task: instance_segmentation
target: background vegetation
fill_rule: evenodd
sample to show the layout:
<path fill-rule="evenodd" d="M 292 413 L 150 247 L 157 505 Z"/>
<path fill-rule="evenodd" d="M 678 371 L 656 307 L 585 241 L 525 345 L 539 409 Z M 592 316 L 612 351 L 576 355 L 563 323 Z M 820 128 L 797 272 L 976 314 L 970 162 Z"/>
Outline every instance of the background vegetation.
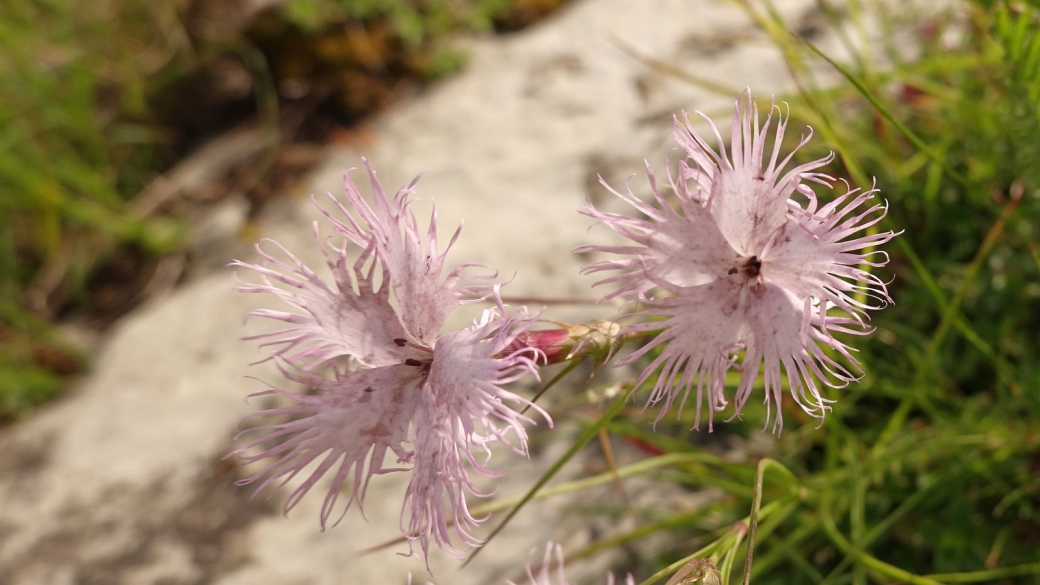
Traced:
<path fill-rule="evenodd" d="M 757 469 L 765 470 L 752 576 L 753 583 L 1040 583 L 1040 224 L 1040 7 L 1034 2 L 964 0 L 939 13 L 887 9 L 872 1 L 819 1 L 827 29 L 840 31 L 851 59 L 842 59 L 843 81 L 822 83 L 815 76 L 837 71 L 764 2 L 740 3 L 784 53 L 800 94 L 789 97 L 795 126 L 810 123 L 820 135 L 807 159 L 832 149 L 839 155 L 831 173 L 862 187 L 874 177 L 892 207 L 883 229 L 906 230 L 890 248 L 895 304 L 876 316 L 874 336 L 856 342 L 868 375 L 844 394 L 819 429 L 792 407 L 784 412 L 792 422 L 773 446 L 749 448 L 744 462 L 719 456 L 726 438 L 758 435 L 764 414 L 748 405 L 744 420 L 718 427 L 712 437 L 689 432 L 690 419 L 650 431 L 638 408 L 616 404 L 585 429 L 584 442 L 603 432 L 641 446 L 648 458 L 615 473 L 647 476 L 692 489 L 714 487 L 720 495 L 707 508 L 686 512 L 654 507 L 597 509 L 598 514 L 636 514 L 636 526 L 568 555 L 573 558 L 655 537 L 655 556 L 630 558 L 637 573 L 662 575 L 688 558 L 711 558 L 733 582 L 741 570 Z M 0 419 L 9 419 L 53 395 L 88 364 L 84 352 L 67 342 L 54 323 L 74 321 L 99 330 L 144 295 L 163 257 L 183 252 L 184 232 L 178 218 L 195 193 L 152 204 L 141 195 L 200 145 L 240 125 L 262 129 L 271 140 L 238 167 L 222 169 L 224 182 L 244 186 L 255 211 L 296 168 L 284 159 L 285 145 L 327 140 L 333 127 L 348 125 L 412 89 L 459 66 L 463 57 L 443 41 L 454 30 L 516 29 L 560 3 L 530 0 L 349 1 L 293 0 L 247 19 L 237 18 L 231 3 L 49 0 L 7 0 L 0 4 Z M 613 471 L 591 481 L 611 481 Z"/>
<path fill-rule="evenodd" d="M 706 557 L 721 569 L 722 582 L 740 582 L 758 468 L 764 477 L 751 582 L 756 584 L 979 583 L 1040 583 L 1040 307 L 1040 9 L 1035 2 L 959 2 L 938 13 L 934 7 L 920 13 L 875 2 L 819 2 L 828 22 L 818 30 L 838 30 L 849 58 L 836 63 L 812 45 L 815 36 L 796 36 L 769 2 L 738 2 L 782 51 L 799 93 L 788 97 L 794 128 L 809 123 L 819 136 L 804 158 L 817 159 L 831 149 L 839 155 L 830 173 L 863 187 L 874 177 L 891 207 L 882 229 L 906 230 L 887 249 L 893 259 L 883 274 L 897 303 L 875 316 L 876 333 L 864 343 L 853 340 L 868 371 L 863 381 L 844 391 L 822 427 L 812 423 L 795 405 L 784 403 L 789 424 L 773 446 L 748 446 L 742 463 L 721 455 L 729 437 L 752 437 L 763 429 L 764 409 L 745 408 L 743 420 L 716 426 L 714 436 L 689 431 L 693 417 L 647 429 L 656 413 L 616 404 L 587 428 L 586 441 L 600 428 L 641 447 L 649 458 L 576 484 L 553 486 L 551 493 L 611 480 L 613 474 L 646 476 L 692 488 L 716 488 L 720 496 L 706 508 L 685 512 L 663 507 L 607 507 L 619 519 L 635 513 L 636 527 L 600 541 L 571 557 L 632 545 L 653 537 L 653 559 L 634 554 L 630 561 L 645 584 L 665 581 L 684 561 Z M 648 64 L 709 88 L 692 73 L 646 58 Z M 841 83 L 819 81 L 820 73 L 841 75 Z M 729 97 L 740 88 L 723 88 Z"/>

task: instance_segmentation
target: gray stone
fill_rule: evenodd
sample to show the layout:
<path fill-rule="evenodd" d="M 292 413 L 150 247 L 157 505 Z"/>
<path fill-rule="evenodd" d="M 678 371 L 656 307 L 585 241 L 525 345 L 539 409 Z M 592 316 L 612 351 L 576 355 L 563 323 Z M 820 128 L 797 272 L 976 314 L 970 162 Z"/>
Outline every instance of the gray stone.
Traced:
<path fill-rule="evenodd" d="M 276 584 L 403 583 L 409 570 L 424 579 L 423 561 L 394 555 L 402 546 L 359 557 L 359 551 L 396 537 L 406 474 L 375 478 L 366 505 L 367 523 L 353 509 L 340 526 L 322 534 L 317 525 L 321 495 L 311 494 L 287 520 L 279 515 L 281 495 L 249 502 L 249 489 L 230 485 L 244 473 L 234 461 L 224 461 L 239 419 L 254 408 L 243 397 L 264 387 L 244 374 L 277 383 L 279 377 L 270 364 L 247 367 L 259 354 L 238 337 L 263 325 L 242 327 L 242 315 L 266 300 L 236 293 L 230 273 L 208 275 L 133 312 L 109 332 L 98 355 L 96 369 L 66 396 L 0 434 L 0 585 L 169 583 Z M 543 24 L 510 36 L 470 40 L 473 59 L 465 71 L 400 104 L 371 124 L 372 145 L 362 149 L 333 147 L 308 183 L 313 191 L 340 193 L 342 169 L 359 166 L 359 156 L 370 157 L 386 187 L 395 189 L 421 171 L 419 217 L 435 199 L 443 237 L 464 217 L 467 222 L 450 261 L 488 263 L 513 281 L 504 289 L 507 296 L 596 299 L 590 278 L 578 275 L 584 260 L 568 254 L 575 245 L 611 237 L 575 212 L 585 197 L 607 200 L 594 178 L 599 172 L 620 188 L 627 174 L 640 171 L 646 156 L 661 173 L 669 142 L 670 114 L 680 109 L 702 109 L 726 123 L 738 91 L 748 84 L 761 96 L 790 87 L 777 53 L 731 4 L 706 0 L 588 0 L 575 2 Z M 466 570 L 434 551 L 430 561 L 437 582 L 461 585 L 517 578 L 530 550 L 553 538 L 579 544 L 588 537 L 550 501 L 530 507 Z M 306 198 L 298 197 L 266 214 L 264 232 L 313 262 L 317 260 L 309 224 L 319 216 Z M 565 423 L 558 439 L 531 463 L 498 452 L 492 464 L 510 471 L 500 483 L 503 496 L 521 494 L 567 445 Z M 733 95 L 718 96 L 652 70 L 622 53 L 612 38 L 734 89 Z M 574 304 L 549 307 L 544 317 L 571 321 L 614 316 L 618 307 Z M 810 13 L 811 0 L 778 1 L 794 21 Z M 469 307 L 450 326 L 466 324 L 480 307 Z"/>

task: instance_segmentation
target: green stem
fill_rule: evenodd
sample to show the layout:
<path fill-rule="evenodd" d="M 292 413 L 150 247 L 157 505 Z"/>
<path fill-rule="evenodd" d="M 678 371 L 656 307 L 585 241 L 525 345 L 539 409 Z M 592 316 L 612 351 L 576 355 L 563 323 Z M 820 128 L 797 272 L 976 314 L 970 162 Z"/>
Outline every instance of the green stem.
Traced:
<path fill-rule="evenodd" d="M 927 577 L 917 575 L 884 562 L 869 554 L 853 546 L 839 531 L 830 512 L 825 506 L 821 506 L 818 511 L 820 516 L 822 528 L 831 540 L 844 554 L 854 557 L 856 561 L 864 565 L 868 568 L 888 577 L 912 585 L 943 585 L 940 581 Z"/>
<path fill-rule="evenodd" d="M 789 479 L 797 481 L 794 475 L 785 467 L 774 459 L 764 458 L 758 462 L 754 495 L 748 526 L 748 548 L 745 560 L 745 565 L 743 585 L 750 585 L 752 562 L 755 540 L 762 498 L 764 474 L 768 467 L 772 467 L 781 472 Z"/>
<path fill-rule="evenodd" d="M 829 57 L 809 41 L 794 32 L 790 34 L 802 41 L 807 47 L 837 70 L 873 105 L 875 109 L 899 131 L 916 147 L 930 158 L 943 166 L 946 172 L 959 183 L 964 186 L 969 186 L 969 180 L 951 168 L 946 161 L 911 130 L 893 115 L 890 110 L 875 97 L 861 80 L 841 65 Z"/>
<path fill-rule="evenodd" d="M 760 510 L 762 497 L 762 488 L 766 462 L 772 460 L 764 459 L 759 462 L 757 469 L 754 496 L 749 522 L 748 541 L 748 547 L 745 562 L 743 585 L 750 585 L 752 562 L 758 519 L 758 515 Z"/>
<path fill-rule="evenodd" d="M 1040 563 L 1031 563 L 1026 564 L 981 571 L 954 573 L 944 573 L 927 575 L 926 577 L 943 582 L 952 583 L 994 582 L 1000 579 L 1017 576 L 1028 575 L 1035 575 L 1040 574 Z"/>
<path fill-rule="evenodd" d="M 575 455 L 603 428 L 622 410 L 632 390 L 631 389 L 623 395 L 618 397 L 610 407 L 596 422 L 591 425 L 582 433 L 568 452 L 563 456 L 539 479 L 502 521 L 489 535 L 485 541 L 485 546 L 478 548 L 463 562 L 462 567 L 470 563 L 525 505 L 535 497 L 538 493 L 567 462 Z"/>

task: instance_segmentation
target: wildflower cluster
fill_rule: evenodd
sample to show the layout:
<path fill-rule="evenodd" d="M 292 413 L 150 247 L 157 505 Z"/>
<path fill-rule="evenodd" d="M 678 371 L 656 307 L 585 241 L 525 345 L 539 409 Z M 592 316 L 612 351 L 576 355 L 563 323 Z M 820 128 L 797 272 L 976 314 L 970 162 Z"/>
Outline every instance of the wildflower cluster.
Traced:
<path fill-rule="evenodd" d="M 482 543 L 471 531 L 480 522 L 467 511 L 466 493 L 478 493 L 468 470 L 487 476 L 499 475 L 482 464 L 477 454 L 489 454 L 489 444 L 499 441 L 521 455 L 527 455 L 525 423 L 531 420 L 511 408 L 508 403 L 530 406 L 552 424 L 546 412 L 502 386 L 536 373 L 540 350 L 527 346 L 515 348 L 510 345 L 534 320 L 524 307 L 508 313 L 500 301 L 497 285 L 481 284 L 460 285 L 469 266 L 458 266 L 441 279 L 446 252 L 438 253 L 435 213 L 423 240 L 411 207 L 414 182 L 389 199 L 372 169 L 368 166 L 374 206 L 369 206 L 348 174 L 345 178 L 347 207 L 330 196 L 343 219 L 321 210 L 343 244 L 323 243 L 315 223 L 315 236 L 334 280 L 329 284 L 283 247 L 271 242 L 286 260 L 282 260 L 258 246 L 262 264 L 233 263 L 261 275 L 260 284 L 242 284 L 241 292 L 273 294 L 290 306 L 292 311 L 256 310 L 248 315 L 284 322 L 289 327 L 248 338 L 262 341 L 261 347 L 274 348 L 267 359 L 277 359 L 287 379 L 317 390 L 317 394 L 296 394 L 273 388 L 259 394 L 276 394 L 288 399 L 292 405 L 259 411 L 246 418 L 291 416 L 290 420 L 243 431 L 266 431 L 232 451 L 248 463 L 271 459 L 269 466 L 240 483 L 258 483 L 256 493 L 275 481 L 283 485 L 314 463 L 318 464 L 284 502 L 285 514 L 328 472 L 334 475 L 319 517 L 324 530 L 333 514 L 342 488 L 351 476 L 350 496 L 335 524 L 355 500 L 361 508 L 368 483 L 372 475 L 412 470 L 401 521 L 404 534 L 428 555 L 431 537 L 440 548 L 456 556 L 461 552 L 452 545 L 449 525 L 467 547 Z M 470 327 L 441 335 L 440 331 L 449 314 L 459 305 L 493 297 L 497 304 Z M 384 468 L 382 463 L 389 450 L 404 467 Z M 360 251 L 351 264 L 348 243 Z M 327 366 L 332 378 L 313 373 Z"/>
<path fill-rule="evenodd" d="M 411 472 L 400 523 L 404 536 L 428 558 L 431 541 L 452 556 L 483 543 L 474 531 L 482 520 L 468 511 L 466 496 L 480 494 L 470 472 L 494 478 L 502 473 L 486 465 L 493 443 L 527 456 L 526 418 L 519 409 L 531 408 L 551 426 L 549 414 L 505 387 L 527 376 L 537 378 L 539 364 L 612 353 L 614 339 L 649 339 L 647 343 L 614 363 L 622 366 L 653 355 L 634 386 L 653 385 L 646 404 L 663 403 L 658 420 L 677 402 L 680 411 L 693 393 L 698 422 L 706 411 L 710 430 L 716 413 L 726 409 L 725 376 L 732 368 L 740 371 L 732 416 L 739 415 L 762 371 L 766 406 L 777 433 L 783 427 L 780 407 L 784 377 L 796 404 L 821 419 L 829 408 L 820 386 L 840 388 L 862 374 L 850 348 L 833 334 L 869 332 L 866 313 L 890 302 L 885 283 L 869 270 L 887 263 L 884 252 L 866 252 L 897 235 L 874 230 L 887 211 L 884 203 L 870 203 L 877 190 L 849 189 L 821 206 L 813 187 L 831 188 L 835 180 L 819 171 L 831 157 L 791 167 L 792 153 L 780 158 L 787 118 L 774 105 L 762 124 L 749 90 L 737 100 L 728 154 L 716 127 L 707 120 L 720 148 L 711 148 L 685 115 L 675 120 L 674 135 L 685 156 L 668 176 L 675 207 L 646 165 L 653 203 L 610 189 L 642 215 L 631 217 L 588 207 L 580 211 L 633 242 L 625 245 L 592 244 L 575 250 L 614 256 L 587 265 L 586 272 L 609 274 L 597 284 L 614 286 L 603 299 L 624 299 L 637 306 L 624 325 L 564 325 L 562 329 L 530 331 L 538 316 L 526 308 L 506 309 L 492 272 L 476 274 L 470 264 L 444 271 L 447 251 L 439 252 L 435 212 L 423 234 L 411 208 L 416 181 L 389 197 L 366 160 L 372 194 L 370 205 L 347 174 L 344 201 L 329 195 L 330 211 L 319 206 L 333 233 L 326 239 L 313 229 L 332 281 L 320 276 L 274 241 L 258 247 L 260 263 L 233 263 L 256 273 L 260 282 L 240 284 L 241 292 L 275 295 L 289 308 L 249 313 L 282 324 L 277 330 L 254 336 L 288 380 L 313 390 L 303 394 L 272 387 L 260 394 L 281 397 L 282 404 L 247 416 L 274 422 L 241 432 L 254 434 L 231 453 L 248 463 L 267 462 L 265 467 L 240 483 L 257 485 L 254 493 L 303 477 L 283 504 L 286 514 L 327 474 L 332 478 L 320 515 L 322 528 L 339 522 L 354 501 L 361 507 L 372 475 Z M 460 305 L 481 301 L 493 304 L 470 327 L 442 333 L 449 315 Z M 534 584 L 550 583 L 550 552 L 562 563 L 562 551 L 550 545 L 539 574 L 527 573 Z M 384 468 L 384 459 L 392 453 L 398 465 Z"/>

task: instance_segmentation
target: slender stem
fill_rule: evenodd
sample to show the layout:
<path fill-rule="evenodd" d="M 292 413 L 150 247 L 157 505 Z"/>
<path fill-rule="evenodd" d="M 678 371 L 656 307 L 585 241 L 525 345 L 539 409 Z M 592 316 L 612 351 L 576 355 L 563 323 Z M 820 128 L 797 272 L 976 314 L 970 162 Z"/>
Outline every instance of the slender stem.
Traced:
<path fill-rule="evenodd" d="M 1031 563 L 1026 564 L 980 571 L 956 573 L 944 573 L 928 575 L 925 577 L 939 581 L 950 583 L 992 582 L 1004 578 L 1027 575 L 1035 575 L 1040 574 L 1040 563 Z"/>
<path fill-rule="evenodd" d="M 627 392 L 616 398 L 614 402 L 601 417 L 586 429 L 582 433 L 571 447 L 530 489 L 489 535 L 481 547 L 474 550 L 472 554 L 462 563 L 462 567 L 467 566 L 510 521 L 528 502 L 532 500 L 563 466 L 594 437 L 598 434 L 599 429 L 605 427 L 623 408 L 632 391 L 631 387 Z"/>
<path fill-rule="evenodd" d="M 741 544 L 747 532 L 740 527 L 732 531 L 734 535 L 734 539 L 732 545 L 724 552 L 718 568 L 721 584 L 729 583 L 730 574 Z"/>
<path fill-rule="evenodd" d="M 944 158 L 927 144 L 897 118 L 892 114 L 890 110 L 875 97 L 861 80 L 844 67 L 829 57 L 812 43 L 803 37 L 795 33 L 790 33 L 804 43 L 815 54 L 826 61 L 847 79 L 871 104 L 875 109 L 912 143 L 920 151 L 939 164 L 943 166 L 948 175 L 963 186 L 970 187 L 970 183 L 966 177 L 954 170 Z"/>
<path fill-rule="evenodd" d="M 739 88 L 719 84 L 706 78 L 694 75 L 667 61 L 655 58 L 641 51 L 617 35 L 608 35 L 608 40 L 624 53 L 635 60 L 662 73 L 673 76 L 695 86 L 720 95 L 731 96 L 739 93 Z"/>
<path fill-rule="evenodd" d="M 598 437 L 602 453 L 608 465 L 609 471 L 612 474 L 617 491 L 621 498 L 626 511 L 632 518 L 636 518 L 636 514 L 625 489 L 617 466 L 612 447 L 610 443 L 609 434 L 605 427 L 601 427 L 598 431 Z"/>
<path fill-rule="evenodd" d="M 819 506 L 818 511 L 824 531 L 841 552 L 854 558 L 868 568 L 887 577 L 912 585 L 941 585 L 940 582 L 929 577 L 916 575 L 898 567 L 889 564 L 852 545 L 839 531 L 829 510 L 824 506 Z"/>
<path fill-rule="evenodd" d="M 567 365 L 542 387 L 520 413 L 522 415 L 526 413 L 531 407 L 531 405 L 535 402 L 546 392 L 582 363 L 584 356 L 583 358 L 569 361 Z"/>
<path fill-rule="evenodd" d="M 757 469 L 754 496 L 749 522 L 748 541 L 748 548 L 745 561 L 745 565 L 743 585 L 750 585 L 752 562 L 757 526 L 758 517 L 761 505 L 765 467 L 772 460 L 766 459 L 762 459 L 758 464 Z"/>

